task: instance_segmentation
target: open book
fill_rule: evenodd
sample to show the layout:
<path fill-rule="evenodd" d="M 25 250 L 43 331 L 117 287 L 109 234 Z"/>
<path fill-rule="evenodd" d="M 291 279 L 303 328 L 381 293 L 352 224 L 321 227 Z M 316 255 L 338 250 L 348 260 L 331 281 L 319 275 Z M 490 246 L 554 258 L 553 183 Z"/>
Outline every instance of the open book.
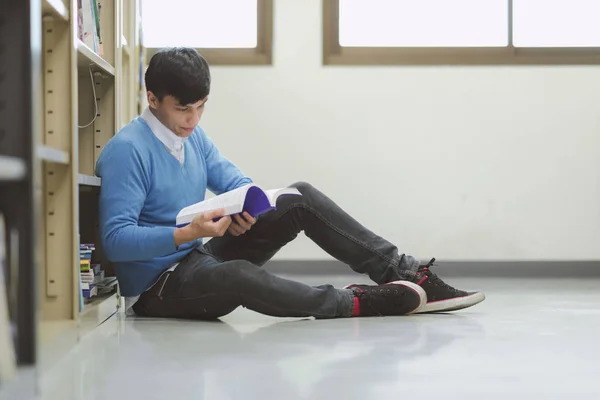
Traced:
<path fill-rule="evenodd" d="M 233 215 L 246 211 L 255 218 L 260 215 L 276 208 L 276 203 L 278 198 L 283 195 L 302 195 L 296 188 L 285 188 L 268 190 L 264 190 L 258 186 L 253 184 L 249 184 L 184 208 L 179 212 L 176 218 L 176 223 L 177 227 L 181 227 L 190 223 L 199 214 L 218 209 L 225 208 L 225 215 Z"/>

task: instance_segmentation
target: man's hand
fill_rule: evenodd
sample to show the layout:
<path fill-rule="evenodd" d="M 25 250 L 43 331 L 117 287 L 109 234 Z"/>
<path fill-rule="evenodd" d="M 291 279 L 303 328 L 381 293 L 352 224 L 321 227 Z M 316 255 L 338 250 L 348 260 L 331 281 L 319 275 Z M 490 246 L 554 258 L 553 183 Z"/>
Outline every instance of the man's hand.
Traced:
<path fill-rule="evenodd" d="M 243 234 L 249 230 L 255 224 L 257 220 L 248 213 L 243 211 L 243 218 L 238 214 L 234 215 L 233 220 L 228 230 L 230 234 L 234 236 L 238 236 Z"/>
<path fill-rule="evenodd" d="M 185 243 L 187 243 L 200 238 L 211 237 L 216 237 L 223 236 L 231 224 L 231 218 L 228 216 L 224 216 L 225 209 L 221 209 L 197 215 L 189 225 L 175 230 L 175 244 L 177 247 Z M 213 219 L 217 218 L 221 217 L 217 222 L 213 222 Z"/>

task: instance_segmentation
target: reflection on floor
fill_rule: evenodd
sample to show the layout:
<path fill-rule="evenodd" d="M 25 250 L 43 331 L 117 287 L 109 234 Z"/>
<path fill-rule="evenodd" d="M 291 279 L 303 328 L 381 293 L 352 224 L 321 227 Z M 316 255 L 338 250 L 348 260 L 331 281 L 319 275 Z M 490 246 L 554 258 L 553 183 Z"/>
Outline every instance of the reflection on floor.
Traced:
<path fill-rule="evenodd" d="M 266 317 L 241 308 L 216 323 L 170 320 L 111 318 L 44 375 L 40 383 L 43 399 L 210 399 L 412 399 L 600 399 L 600 344 L 600 280 L 463 280 L 449 282 L 464 289 L 483 289 L 489 298 L 479 306 L 452 314 L 317 321 Z M 345 277 L 297 277 L 311 284 L 331 283 L 340 286 L 356 281 L 357 275 Z"/>

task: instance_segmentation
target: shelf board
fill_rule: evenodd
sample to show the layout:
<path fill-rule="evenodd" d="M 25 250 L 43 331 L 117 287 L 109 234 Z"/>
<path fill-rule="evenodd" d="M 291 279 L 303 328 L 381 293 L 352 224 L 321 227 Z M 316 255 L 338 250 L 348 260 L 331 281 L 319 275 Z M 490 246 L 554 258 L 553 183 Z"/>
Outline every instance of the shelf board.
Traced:
<path fill-rule="evenodd" d="M 91 186 L 95 186 L 100 187 L 101 185 L 101 178 L 95 176 L 91 176 L 83 174 L 78 174 L 78 184 L 80 185 Z"/>
<path fill-rule="evenodd" d="M 15 181 L 20 180 L 24 178 L 26 173 L 26 165 L 24 160 L 18 157 L 6 156 L 0 155 L 0 181 Z"/>
<path fill-rule="evenodd" d="M 119 303 L 118 293 L 114 292 L 110 294 L 92 297 L 91 301 L 85 304 L 83 309 L 80 313 L 80 335 L 83 336 L 90 332 L 104 322 L 118 311 Z"/>
<path fill-rule="evenodd" d="M 81 313 L 82 316 L 89 316 L 92 314 L 98 315 L 103 313 L 100 311 L 105 311 L 109 314 L 103 316 L 103 320 L 109 317 L 114 312 L 116 312 L 117 302 L 117 294 L 118 293 L 114 292 L 109 294 L 99 295 L 92 297 L 89 302 L 86 303 Z"/>
<path fill-rule="evenodd" d="M 64 21 L 69 21 L 69 11 L 62 0 L 42 0 L 42 9 L 43 15 L 49 15 L 60 18 Z"/>
<path fill-rule="evenodd" d="M 87 68 L 90 64 L 94 64 L 99 68 L 105 73 L 111 76 L 115 76 L 115 68 L 109 63 L 104 59 L 97 54 L 78 38 L 77 43 L 78 65 L 80 67 Z"/>
<path fill-rule="evenodd" d="M 68 152 L 56 149 L 48 146 L 42 145 L 37 148 L 37 157 L 44 161 L 60 164 L 68 165 L 70 162 L 70 157 Z"/>

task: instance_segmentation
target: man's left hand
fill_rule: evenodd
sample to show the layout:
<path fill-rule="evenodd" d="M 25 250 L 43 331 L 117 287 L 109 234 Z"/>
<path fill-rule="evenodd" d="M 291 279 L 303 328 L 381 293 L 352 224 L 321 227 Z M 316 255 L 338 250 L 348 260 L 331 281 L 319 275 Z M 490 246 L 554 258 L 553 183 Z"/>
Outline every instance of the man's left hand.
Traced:
<path fill-rule="evenodd" d="M 247 232 L 255 224 L 257 220 L 248 213 L 244 211 L 242 215 L 237 214 L 232 216 L 232 220 L 231 224 L 228 229 L 229 233 L 235 236 L 239 236 Z"/>

